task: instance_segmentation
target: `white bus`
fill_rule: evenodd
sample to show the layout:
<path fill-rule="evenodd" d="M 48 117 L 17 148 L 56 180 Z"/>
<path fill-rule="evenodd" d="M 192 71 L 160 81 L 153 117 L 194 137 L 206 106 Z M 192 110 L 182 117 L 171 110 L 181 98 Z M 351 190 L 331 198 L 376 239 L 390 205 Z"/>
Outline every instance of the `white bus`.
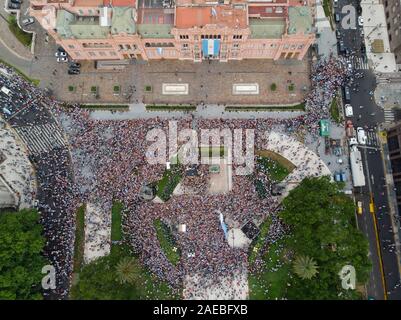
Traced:
<path fill-rule="evenodd" d="M 360 187 L 365 186 L 365 177 L 363 169 L 363 165 L 362 160 L 361 153 L 356 145 L 352 145 L 351 147 L 350 145 L 350 158 L 351 168 L 353 183 L 354 187 Z"/>

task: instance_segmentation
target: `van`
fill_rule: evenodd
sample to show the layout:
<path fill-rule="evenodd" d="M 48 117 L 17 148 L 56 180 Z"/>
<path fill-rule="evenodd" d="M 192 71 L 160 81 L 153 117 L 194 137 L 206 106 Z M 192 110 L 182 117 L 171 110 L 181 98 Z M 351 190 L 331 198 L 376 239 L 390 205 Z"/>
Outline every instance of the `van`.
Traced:
<path fill-rule="evenodd" d="M 340 22 L 341 18 L 340 19 L 340 14 L 339 13 L 335 13 L 334 18 L 335 18 L 335 22 L 338 23 Z"/>
<path fill-rule="evenodd" d="M 345 107 L 345 116 L 348 117 L 353 117 L 353 108 L 350 104 L 346 104 Z"/>
<path fill-rule="evenodd" d="M 350 88 L 347 86 L 345 86 L 343 90 L 344 92 L 344 98 L 346 103 L 349 103 L 351 101 Z"/>

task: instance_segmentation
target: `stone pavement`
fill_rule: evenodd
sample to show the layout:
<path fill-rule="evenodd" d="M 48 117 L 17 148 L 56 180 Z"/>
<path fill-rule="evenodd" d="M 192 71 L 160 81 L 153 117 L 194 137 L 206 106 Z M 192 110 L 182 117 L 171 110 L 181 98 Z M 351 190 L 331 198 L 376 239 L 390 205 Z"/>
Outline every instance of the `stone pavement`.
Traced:
<path fill-rule="evenodd" d="M 30 208 L 33 206 L 33 202 L 36 192 L 36 186 L 33 167 L 29 161 L 22 143 L 21 142 L 11 128 L 5 125 L 0 118 L 0 156 L 1 154 L 6 157 L 0 164 L 0 173 L 16 194 L 19 199 L 19 209 Z"/>
<path fill-rule="evenodd" d="M 85 264 L 86 264 L 98 258 L 103 256 L 107 256 L 110 252 L 111 238 L 111 211 L 108 213 L 104 212 L 104 211 L 100 205 L 98 205 L 94 201 L 94 203 L 86 203 L 85 220 L 85 235 L 84 258 Z M 108 221 L 110 223 L 104 223 L 104 221 Z M 108 216 L 108 220 L 104 218 Z"/>
<path fill-rule="evenodd" d="M 244 300 L 248 298 L 249 294 L 249 290 L 247 276 L 247 269 L 238 270 L 234 276 L 222 278 L 219 283 L 207 280 L 206 276 L 202 276 L 202 281 L 199 281 L 200 275 L 188 275 L 184 281 L 183 298 L 186 300 Z M 198 286 L 200 282 L 205 285 L 201 287 Z"/>

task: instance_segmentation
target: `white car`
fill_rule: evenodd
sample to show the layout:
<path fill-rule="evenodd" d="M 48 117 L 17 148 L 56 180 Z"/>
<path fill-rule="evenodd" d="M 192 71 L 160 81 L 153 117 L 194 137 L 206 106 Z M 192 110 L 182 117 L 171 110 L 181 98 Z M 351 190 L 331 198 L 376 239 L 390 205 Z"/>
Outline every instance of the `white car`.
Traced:
<path fill-rule="evenodd" d="M 334 0 L 333 3 L 334 8 L 338 7 L 338 0 Z"/>
<path fill-rule="evenodd" d="M 27 26 L 32 24 L 34 23 L 34 19 L 32 17 L 28 17 L 28 18 L 22 20 L 22 22 L 23 26 Z"/>
<path fill-rule="evenodd" d="M 363 25 L 363 20 L 362 16 L 359 16 L 358 19 L 358 24 L 361 28 Z"/>
<path fill-rule="evenodd" d="M 345 116 L 348 117 L 353 117 L 353 108 L 350 104 L 346 104 L 345 107 Z"/>
<path fill-rule="evenodd" d="M 65 57 L 58 57 L 57 60 L 57 62 L 68 62 L 68 59 Z"/>
<path fill-rule="evenodd" d="M 362 127 L 358 127 L 357 130 L 357 136 L 359 144 L 364 145 L 366 145 L 367 141 L 367 137 L 365 132 L 363 128 Z"/>
<path fill-rule="evenodd" d="M 357 139 L 353 137 L 351 139 L 350 137 L 349 144 L 351 146 L 359 144 L 358 143 Z"/>
<path fill-rule="evenodd" d="M 55 57 L 67 57 L 67 56 L 66 52 L 58 51 L 55 53 Z"/>

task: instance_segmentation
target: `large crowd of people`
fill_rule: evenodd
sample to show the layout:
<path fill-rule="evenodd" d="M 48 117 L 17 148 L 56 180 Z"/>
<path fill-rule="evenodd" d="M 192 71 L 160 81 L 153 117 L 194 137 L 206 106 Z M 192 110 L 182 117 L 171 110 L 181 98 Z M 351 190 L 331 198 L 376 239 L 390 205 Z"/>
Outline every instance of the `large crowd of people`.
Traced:
<path fill-rule="evenodd" d="M 181 286 L 186 275 L 193 274 L 209 280 L 196 284 L 201 287 L 214 280 L 218 284 L 220 278 L 229 276 L 248 268 L 247 250 L 230 247 L 225 239 L 219 220 L 219 212 L 223 214 L 227 221 L 235 221 L 240 227 L 250 220 L 260 223 L 268 216 L 274 216 L 280 204 L 272 195 L 262 198 L 256 193 L 253 181 L 247 176 L 234 175 L 230 192 L 226 194 L 210 194 L 203 192 L 174 196 L 164 203 L 143 200 L 140 196 L 141 187 L 159 181 L 166 169 L 166 165 L 150 165 L 146 158 L 146 151 L 149 146 L 146 135 L 151 129 L 159 128 L 168 133 L 168 120 L 158 118 L 115 121 L 92 120 L 89 112 L 76 105 L 68 106 L 51 99 L 40 90 L 18 77 L 13 76 L 11 81 L 21 81 L 17 85 L 22 86 L 38 101 L 45 103 L 53 112 L 66 133 L 70 147 L 74 177 L 73 185 L 66 167 L 69 161 L 67 150 L 54 150 L 37 158 L 37 165 L 52 169 L 47 172 L 39 173 L 40 189 L 42 193 L 40 207 L 45 213 L 42 218 L 47 239 L 47 254 L 60 272 L 70 279 L 72 271 L 72 261 L 75 219 L 74 214 L 79 204 L 94 203 L 105 213 L 103 222 L 106 227 L 110 225 L 110 212 L 113 201 L 119 201 L 124 204 L 123 227 L 125 239 L 140 256 L 143 263 L 154 273 L 175 287 Z M 255 119 L 251 120 L 195 119 L 197 129 L 255 129 L 255 149 L 266 148 L 265 132 L 275 128 L 289 132 L 307 131 L 317 135 L 319 119 L 329 118 L 329 103 L 348 75 L 345 65 L 332 56 L 328 61 L 319 61 L 312 67 L 311 90 L 306 99 L 306 114 L 289 119 Z M 173 228 L 179 224 L 187 224 L 186 232 L 172 231 L 181 253 L 181 259 L 177 265 L 172 264 L 161 249 L 153 223 L 156 218 Z M 274 218 L 267 242 L 274 242 L 282 233 L 283 229 L 278 218 Z M 187 115 L 177 120 L 179 130 L 193 128 L 193 118 Z M 186 184 L 199 183 L 204 191 L 205 180 L 187 177 Z M 62 298 L 68 295 L 68 286 L 63 286 L 58 293 Z M 200 169 L 204 178 L 209 171 Z"/>

